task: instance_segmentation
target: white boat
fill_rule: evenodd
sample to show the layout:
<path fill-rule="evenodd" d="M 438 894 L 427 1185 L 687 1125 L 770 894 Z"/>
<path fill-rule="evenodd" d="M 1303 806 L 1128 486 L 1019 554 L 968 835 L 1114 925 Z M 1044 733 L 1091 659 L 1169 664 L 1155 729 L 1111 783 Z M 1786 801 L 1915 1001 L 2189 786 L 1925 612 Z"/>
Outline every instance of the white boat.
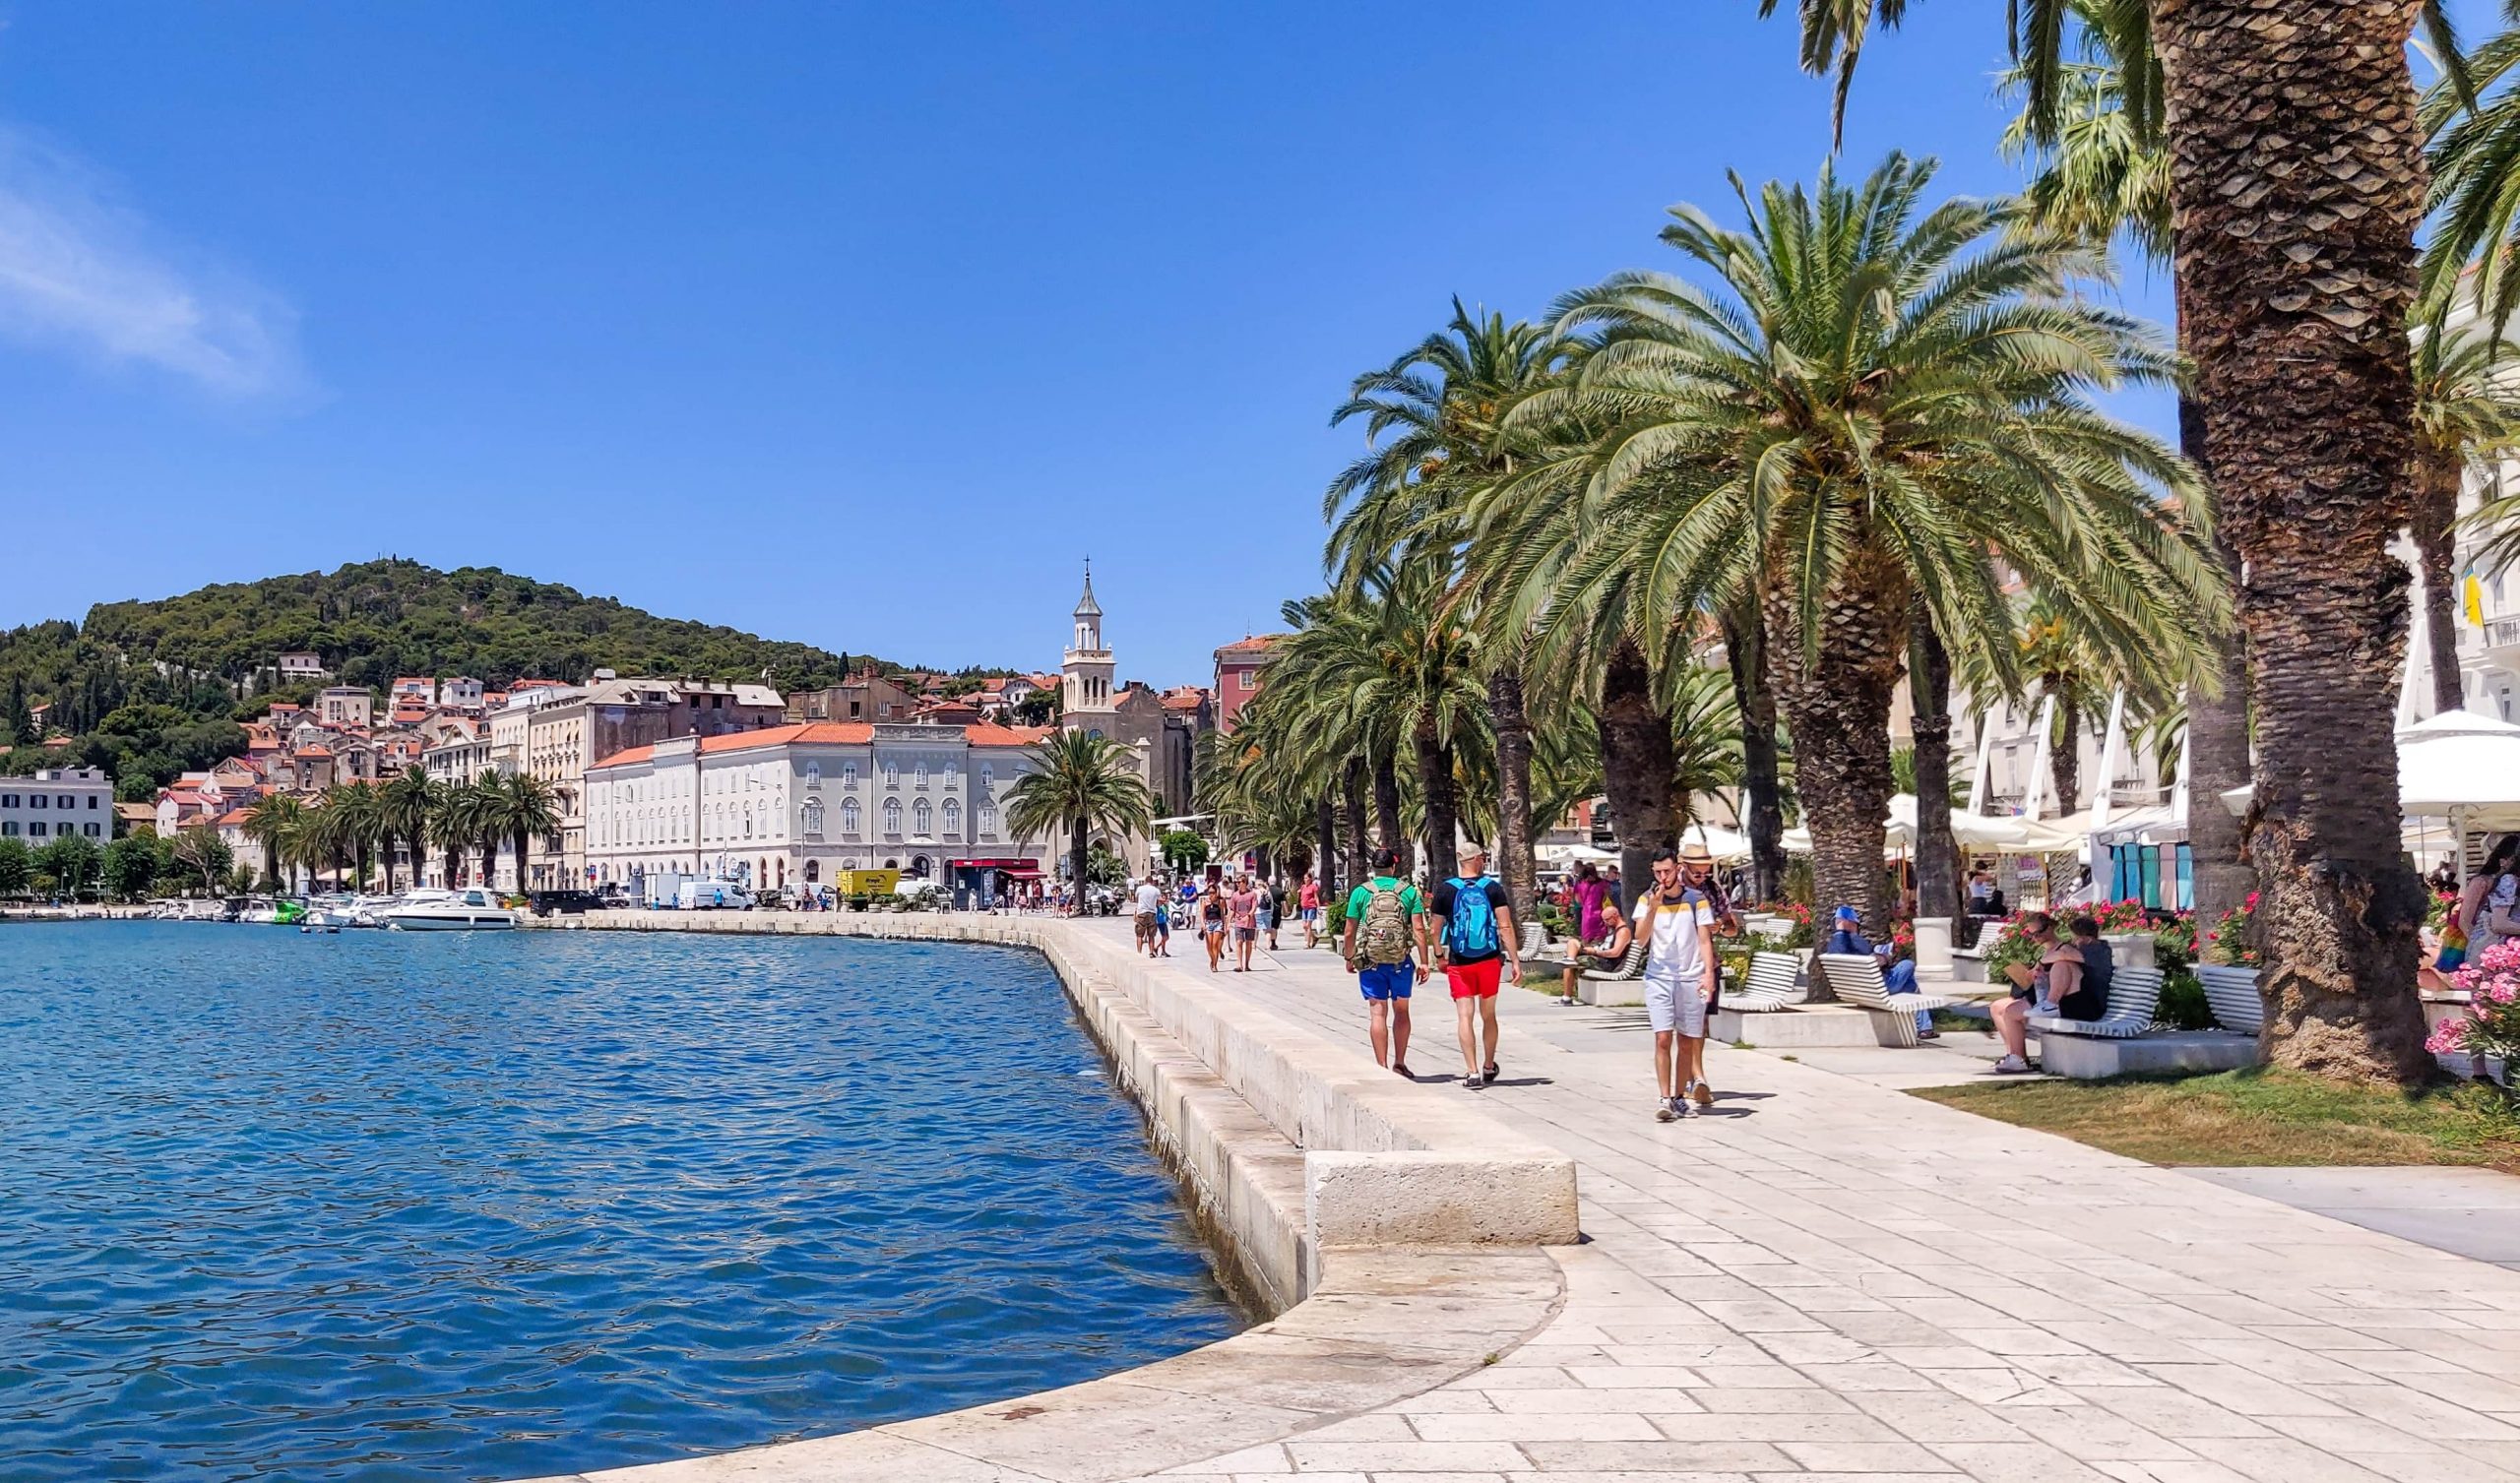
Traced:
<path fill-rule="evenodd" d="M 386 928 L 403 931 L 441 930 L 486 930 L 513 929 L 518 925 L 515 913 L 501 905 L 493 892 L 474 887 L 457 891 L 414 891 L 380 913 Z"/>

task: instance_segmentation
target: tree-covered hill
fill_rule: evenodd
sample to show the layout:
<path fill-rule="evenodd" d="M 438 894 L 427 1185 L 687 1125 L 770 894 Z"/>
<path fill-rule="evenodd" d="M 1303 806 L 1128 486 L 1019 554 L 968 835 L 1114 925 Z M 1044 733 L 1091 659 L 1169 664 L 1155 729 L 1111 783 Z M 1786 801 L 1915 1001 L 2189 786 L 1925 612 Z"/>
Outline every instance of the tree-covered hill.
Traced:
<path fill-rule="evenodd" d="M 581 682 L 595 670 L 768 681 L 784 692 L 835 683 L 851 661 L 849 656 L 808 645 L 777 642 L 729 628 L 657 616 L 617 601 L 483 567 L 442 572 L 409 560 L 386 559 L 316 573 L 207 587 L 176 597 L 96 604 L 81 625 L 55 620 L 0 632 L 0 733 L 19 729 L 28 710 L 50 704 L 49 728 L 86 736 L 125 706 L 171 707 L 190 717 L 224 720 L 256 710 L 279 690 L 274 669 L 283 651 L 313 650 L 340 682 L 383 689 L 398 675 L 474 676 L 496 690 L 528 676 Z"/>

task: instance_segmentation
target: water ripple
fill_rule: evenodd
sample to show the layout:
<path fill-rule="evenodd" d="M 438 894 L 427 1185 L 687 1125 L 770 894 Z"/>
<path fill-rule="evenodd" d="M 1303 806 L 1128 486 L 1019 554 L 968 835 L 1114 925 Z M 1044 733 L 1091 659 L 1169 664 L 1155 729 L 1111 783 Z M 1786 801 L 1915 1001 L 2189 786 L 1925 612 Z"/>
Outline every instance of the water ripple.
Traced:
<path fill-rule="evenodd" d="M 0 929 L 0 1468 L 13 1483 L 78 1479 L 387 1483 L 560 1474 L 850 1429 L 1092 1378 L 1213 1340 L 1237 1327 L 1127 1102 L 1105 1082 L 1047 966 L 1029 953 L 928 944 L 570 934 L 304 936 L 274 928 L 81 923 Z"/>

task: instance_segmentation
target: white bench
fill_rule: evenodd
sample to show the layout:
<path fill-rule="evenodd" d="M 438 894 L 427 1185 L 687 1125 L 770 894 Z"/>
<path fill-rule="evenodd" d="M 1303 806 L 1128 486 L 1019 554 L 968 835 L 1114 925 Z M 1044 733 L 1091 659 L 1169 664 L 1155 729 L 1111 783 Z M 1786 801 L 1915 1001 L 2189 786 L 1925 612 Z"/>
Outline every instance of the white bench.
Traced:
<path fill-rule="evenodd" d="M 1888 991 L 1879 959 L 1871 955 L 1821 954 L 1816 960 L 1822 965 L 1828 986 L 1839 999 L 1879 1017 L 1888 1016 L 1888 1022 L 1875 1025 L 1888 1033 L 1881 1043 L 1905 1046 L 1920 1045 L 1915 1015 L 1951 1006 L 1952 1000 L 1921 992 L 1892 995 Z"/>
<path fill-rule="evenodd" d="M 2004 924 L 1997 918 L 1977 919 L 1978 929 L 1974 942 L 1964 947 L 1955 942 L 1951 955 L 1954 960 L 1953 975 L 1955 979 L 1968 982 L 1987 982 L 1984 961 L 1985 953 L 1997 940 Z"/>
<path fill-rule="evenodd" d="M 2060 1016 L 2032 1016 L 2027 1024 L 2034 1033 L 2124 1039 L 2144 1034 L 2153 1027 L 2163 984 L 2163 973 L 2159 968 L 2127 966 L 2113 969 L 2103 1018 L 2097 1020 L 2079 1020 Z"/>
<path fill-rule="evenodd" d="M 1783 1010 L 1805 1000 L 1808 992 L 1800 984 L 1800 963 L 1794 954 L 1761 952 L 1751 955 L 1745 984 L 1737 990 L 1728 988 L 1722 997 L 1721 1008 L 1743 1013 L 1765 1013 Z"/>
<path fill-rule="evenodd" d="M 1635 939 L 1624 957 L 1615 968 L 1606 971 L 1588 967 L 1580 973 L 1576 992 L 1579 1002 L 1598 1007 L 1630 1007 L 1643 1004 L 1643 988 L 1610 988 L 1606 985 L 1635 985 L 1641 980 L 1651 945 L 1650 935 L 1641 935 Z"/>
<path fill-rule="evenodd" d="M 2258 986 L 2259 970 L 2253 967 L 2200 964 L 2194 970 L 2204 990 L 2216 1021 L 2229 1030 L 2252 1036 L 2261 1034 L 2263 1026 L 2263 1005 Z"/>

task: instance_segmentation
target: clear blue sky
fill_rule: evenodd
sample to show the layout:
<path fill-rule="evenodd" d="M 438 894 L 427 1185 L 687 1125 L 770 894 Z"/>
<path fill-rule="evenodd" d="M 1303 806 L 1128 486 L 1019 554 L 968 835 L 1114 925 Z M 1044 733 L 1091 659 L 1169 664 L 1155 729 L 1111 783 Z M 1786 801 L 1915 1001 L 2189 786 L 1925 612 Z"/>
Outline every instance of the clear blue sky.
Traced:
<path fill-rule="evenodd" d="M 443 566 L 488 563 L 678 615 L 923 663 L 1052 665 L 1088 553 L 1125 673 L 1166 684 L 1205 676 L 1208 652 L 1318 584 L 1320 489 L 1357 445 L 1325 425 L 1349 379 L 1440 324 L 1450 294 L 1521 315 L 1613 270 L 1655 263 L 1663 208 L 1725 199 L 1724 171 L 1808 177 L 1826 149 L 1826 87 L 1796 73 L 1791 24 L 1756 21 L 1754 0 L 1447 5 L 382 3 L 261 7 L 62 0 L 0 5 L 0 499 L 12 540 L 0 624 L 84 615 L 89 604 L 397 553 Z M 1935 0 L 1866 58 L 1847 152 L 1861 166 L 1892 146 L 1942 156 L 1952 190 L 2001 190 L 2000 6 Z M 2160 285 L 2134 281 L 2129 299 L 2159 314 Z"/>

